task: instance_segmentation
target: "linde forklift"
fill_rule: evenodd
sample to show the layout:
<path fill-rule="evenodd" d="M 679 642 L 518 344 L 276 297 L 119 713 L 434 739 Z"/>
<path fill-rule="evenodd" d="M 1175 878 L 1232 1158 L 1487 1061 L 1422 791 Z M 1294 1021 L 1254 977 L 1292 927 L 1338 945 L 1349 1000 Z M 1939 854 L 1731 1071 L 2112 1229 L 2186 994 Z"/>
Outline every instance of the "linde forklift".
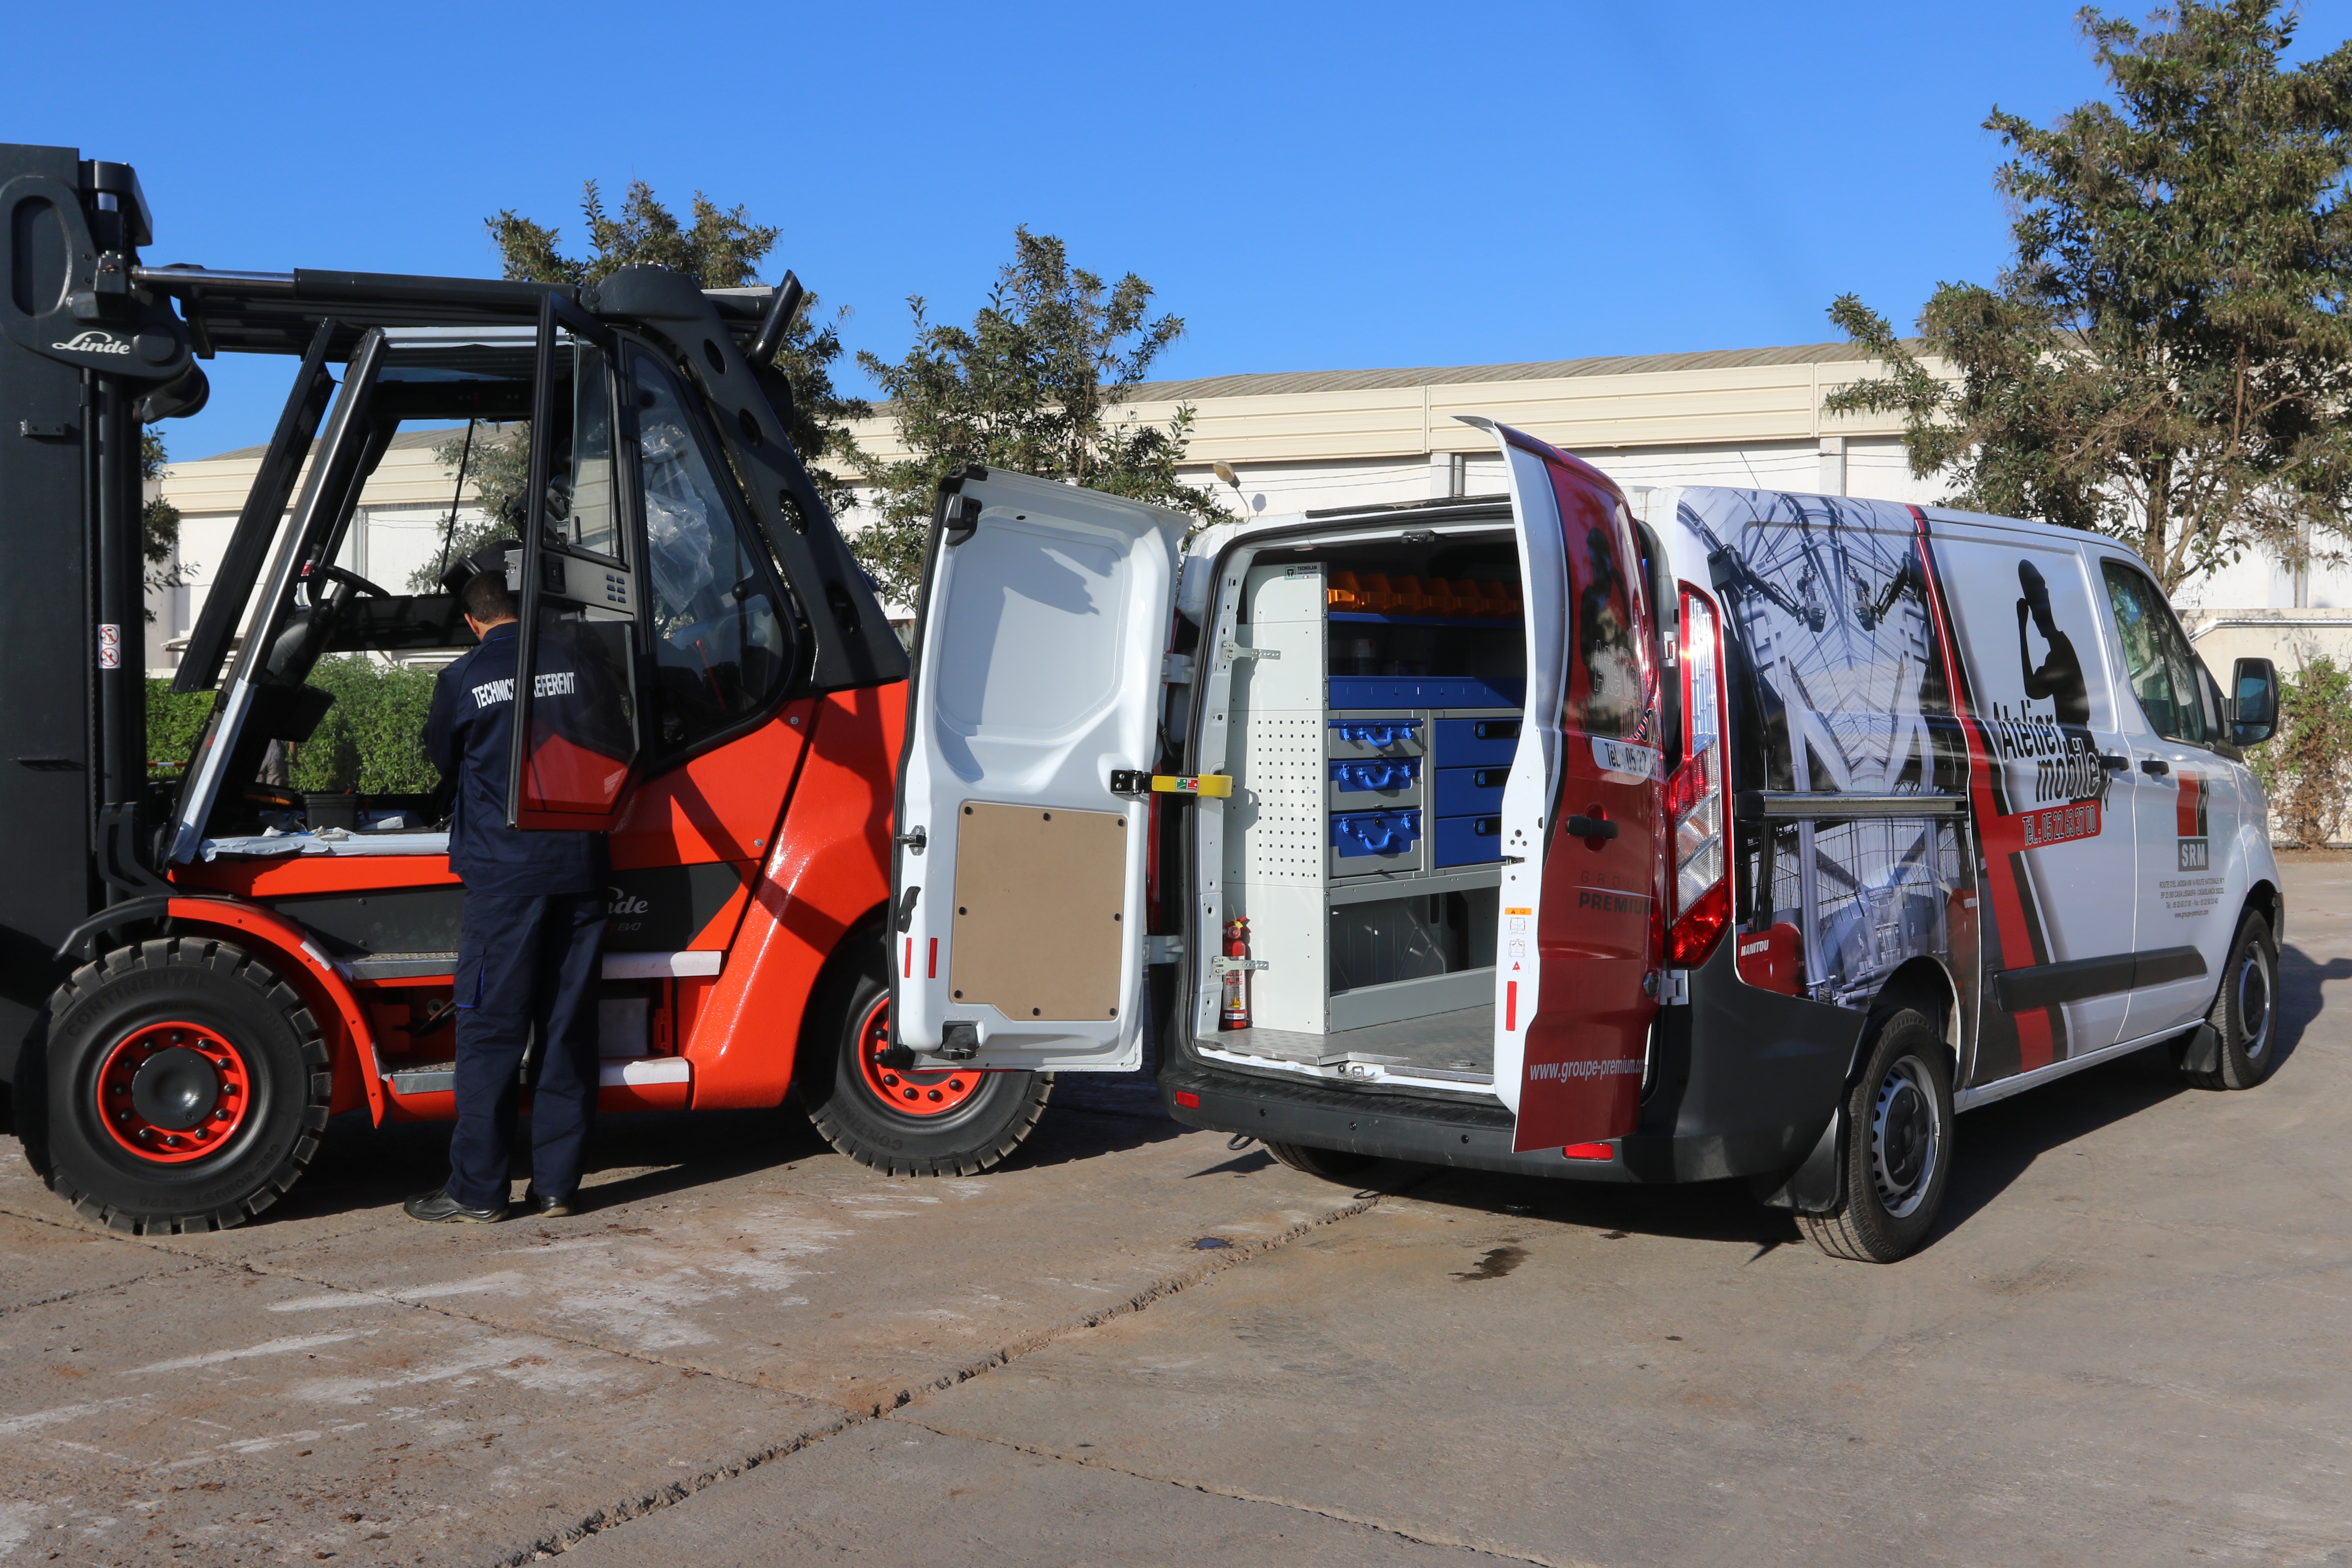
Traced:
<path fill-rule="evenodd" d="M 709 292 L 666 270 L 628 268 L 590 287 L 307 270 L 271 274 L 144 263 L 155 224 L 133 169 L 59 148 L 0 144 L 0 1073 L 26 1154 L 52 1190 L 91 1220 L 138 1234 L 226 1227 L 263 1210 L 298 1180 L 331 1116 L 355 1111 L 373 1121 L 450 1119 L 460 887 L 447 867 L 445 804 L 432 795 L 345 795 L 331 807 L 267 782 L 269 760 L 313 734 L 333 697 L 305 680 L 322 657 L 460 649 L 469 643 L 452 592 L 396 594 L 337 563 L 362 486 L 401 429 L 522 422 L 531 442 L 528 502 L 502 563 L 522 606 L 509 820 L 518 827 L 607 830 L 614 869 L 601 1014 L 604 1110 L 773 1107 L 792 1090 L 835 1146 L 890 1174 L 974 1173 L 1016 1148 L 1040 1117 L 1053 1079 L 1023 1061 L 911 1052 L 889 1037 L 892 821 L 908 658 L 787 437 L 790 388 L 772 362 L 800 299 L 799 286 Z M 186 756 L 147 754 L 140 428 L 202 407 L 205 361 L 220 353 L 275 354 L 291 374 L 284 406 L 173 677 L 176 691 L 214 693 L 212 715 Z M 614 721 L 586 736 L 533 716 L 534 689 L 591 670 Z"/>

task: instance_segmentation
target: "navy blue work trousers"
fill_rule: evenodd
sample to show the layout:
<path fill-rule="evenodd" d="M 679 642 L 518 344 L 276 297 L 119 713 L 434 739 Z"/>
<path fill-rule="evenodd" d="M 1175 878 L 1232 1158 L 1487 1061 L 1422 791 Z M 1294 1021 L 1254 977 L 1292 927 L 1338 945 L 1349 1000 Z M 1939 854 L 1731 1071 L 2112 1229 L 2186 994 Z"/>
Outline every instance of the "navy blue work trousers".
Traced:
<path fill-rule="evenodd" d="M 517 1129 L 520 1068 L 533 1036 L 541 1042 L 532 1080 L 531 1163 L 533 1184 L 541 1194 L 567 1198 L 576 1190 L 599 1089 L 598 999 L 601 948 L 606 927 L 606 897 L 603 892 L 499 897 L 467 890 L 464 898 L 456 984 L 456 1128 L 451 1140 L 448 1194 L 469 1207 L 503 1207 L 509 1198 L 509 1163 Z"/>

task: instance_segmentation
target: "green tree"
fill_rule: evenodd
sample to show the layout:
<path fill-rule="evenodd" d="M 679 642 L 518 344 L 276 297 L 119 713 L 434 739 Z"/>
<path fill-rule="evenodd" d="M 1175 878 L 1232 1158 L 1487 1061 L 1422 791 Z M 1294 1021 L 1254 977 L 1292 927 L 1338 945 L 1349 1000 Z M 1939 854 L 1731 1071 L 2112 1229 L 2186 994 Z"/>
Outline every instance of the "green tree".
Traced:
<path fill-rule="evenodd" d="M 595 181 L 585 184 L 582 206 L 590 254 L 575 258 L 562 254 L 559 233 L 506 208 L 485 223 L 501 256 L 504 276 L 514 280 L 592 284 L 625 266 L 656 266 L 684 274 L 705 289 L 739 289 L 757 284 L 759 267 L 778 242 L 779 227 L 751 222 L 741 205 L 723 210 L 698 191 L 692 198 L 690 225 L 682 225 L 643 181 L 630 183 L 617 213 L 607 211 Z M 793 392 L 788 433 L 829 507 L 838 510 L 852 499 L 848 478 L 859 457 L 847 424 L 870 414 L 869 405 L 835 388 L 831 369 L 843 352 L 838 324 L 849 315 L 845 306 L 817 326 L 818 296 L 811 291 L 773 360 Z"/>
<path fill-rule="evenodd" d="M 1920 351 L 1944 360 L 1955 380 L 1942 379 L 1856 295 L 1842 295 L 1829 310 L 1838 327 L 1888 364 L 1886 377 L 1852 384 L 1825 401 L 1832 412 L 1900 412 L 1913 473 L 1948 476 L 1956 504 L 2102 531 L 2137 547 L 2168 589 L 2261 543 L 2297 559 L 2315 537 L 2340 535 L 2352 487 L 2352 432 L 2342 418 L 2352 389 L 2352 335 L 2345 310 L 2352 247 L 2344 175 L 2352 157 L 2352 43 L 2289 70 L 2279 62 L 2295 36 L 2296 15 L 2274 0 L 2186 0 L 2147 30 L 2087 8 L 2078 17 L 2113 95 L 2069 110 L 2046 130 L 1996 108 L 1984 122 L 2016 153 L 1996 176 L 2013 210 L 2014 258 L 1993 285 L 1941 283 L 1919 317 Z"/>
<path fill-rule="evenodd" d="M 2347 804 L 2347 779 L 2352 779 L 2352 674 L 2322 655 L 2281 681 L 2279 731 L 2275 741 L 2252 752 L 2252 765 L 2270 799 L 2276 826 L 2287 843 L 2305 847 L 2324 847 L 2331 841 Z"/>
<path fill-rule="evenodd" d="M 1131 272 L 1108 288 L 1098 275 L 1071 266 L 1062 239 L 1015 229 L 1014 252 L 969 328 L 933 323 L 921 296 L 909 299 L 916 341 L 895 363 L 861 351 L 858 363 L 887 394 L 901 440 L 915 455 L 895 462 L 865 456 L 857 471 L 876 489 L 881 521 L 852 542 L 891 597 L 911 604 L 917 593 L 937 485 L 948 475 L 972 462 L 1075 483 L 1171 507 L 1213 521 L 1232 515 L 1210 492 L 1178 479 L 1194 416 L 1183 405 L 1164 426 L 1118 417 L 1119 408 L 1160 353 L 1181 335 L 1185 323 L 1174 314 L 1150 315 L 1153 289 Z"/>
<path fill-rule="evenodd" d="M 181 586 L 184 581 L 175 556 L 181 511 L 161 495 L 143 503 L 142 515 L 144 587 L 150 592 Z M 142 481 L 160 481 L 168 460 L 162 436 L 151 429 L 142 429 L 140 468 Z M 144 611 L 146 620 L 154 620 L 152 609 Z"/>
<path fill-rule="evenodd" d="M 358 790 L 368 794 L 430 792 L 438 777 L 424 752 L 422 741 L 436 679 L 421 669 L 380 665 L 363 655 L 322 658 L 314 667 L 305 684 L 332 693 L 335 700 L 310 739 L 294 746 L 289 775 L 294 788 L 313 791 Z"/>

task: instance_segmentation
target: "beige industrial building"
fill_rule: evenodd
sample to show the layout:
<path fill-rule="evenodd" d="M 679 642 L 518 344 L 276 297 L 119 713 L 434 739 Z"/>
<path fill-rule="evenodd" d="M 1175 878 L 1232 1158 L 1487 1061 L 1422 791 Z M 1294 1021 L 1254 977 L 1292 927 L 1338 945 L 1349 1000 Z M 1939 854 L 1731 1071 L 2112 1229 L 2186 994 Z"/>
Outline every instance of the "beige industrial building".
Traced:
<path fill-rule="evenodd" d="M 1463 413 L 1492 416 L 1580 455 L 1628 487 L 1703 483 L 1934 502 L 1941 488 L 1910 475 L 1893 416 L 1832 416 L 1822 404 L 1834 388 L 1874 373 L 1874 364 L 1848 344 L 1818 345 L 1464 367 L 1246 374 L 1147 384 L 1136 390 L 1128 418 L 1162 423 L 1185 405 L 1195 414 L 1185 478 L 1230 498 L 1237 516 L 1500 491 L 1503 472 L 1487 437 L 1454 418 Z M 2187 584 L 2179 601 L 2209 663 L 2221 671 L 2239 654 L 2267 653 L 2289 669 L 2320 651 L 2352 664 L 2352 570 L 2315 566 L 2301 574 L 2252 554 L 2228 570 Z M 475 515 L 470 493 L 454 494 L 455 472 L 435 454 L 452 432 L 402 434 L 364 490 L 341 563 L 396 591 L 436 556 L 454 506 L 463 521 Z M 148 666 L 167 674 L 195 615 L 262 453 L 256 447 L 170 466 L 160 490 L 184 512 L 179 563 L 184 585 L 152 595 Z M 865 449 L 888 457 L 902 451 L 886 412 L 856 426 Z M 1217 461 L 1236 470 L 1238 490 L 1213 479 Z"/>

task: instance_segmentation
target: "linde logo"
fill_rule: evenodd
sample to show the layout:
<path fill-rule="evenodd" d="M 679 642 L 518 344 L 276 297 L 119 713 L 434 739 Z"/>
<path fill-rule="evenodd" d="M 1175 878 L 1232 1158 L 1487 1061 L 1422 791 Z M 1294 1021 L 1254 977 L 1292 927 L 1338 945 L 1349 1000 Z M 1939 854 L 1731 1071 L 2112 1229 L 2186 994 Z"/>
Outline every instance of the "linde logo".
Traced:
<path fill-rule="evenodd" d="M 650 906 L 646 900 L 617 887 L 609 888 L 608 916 L 636 915 L 647 912 Z"/>
<path fill-rule="evenodd" d="M 52 350 L 115 355 L 128 355 L 131 351 L 131 343 L 104 331 L 89 330 L 79 333 L 69 341 L 57 342 L 51 344 Z"/>

